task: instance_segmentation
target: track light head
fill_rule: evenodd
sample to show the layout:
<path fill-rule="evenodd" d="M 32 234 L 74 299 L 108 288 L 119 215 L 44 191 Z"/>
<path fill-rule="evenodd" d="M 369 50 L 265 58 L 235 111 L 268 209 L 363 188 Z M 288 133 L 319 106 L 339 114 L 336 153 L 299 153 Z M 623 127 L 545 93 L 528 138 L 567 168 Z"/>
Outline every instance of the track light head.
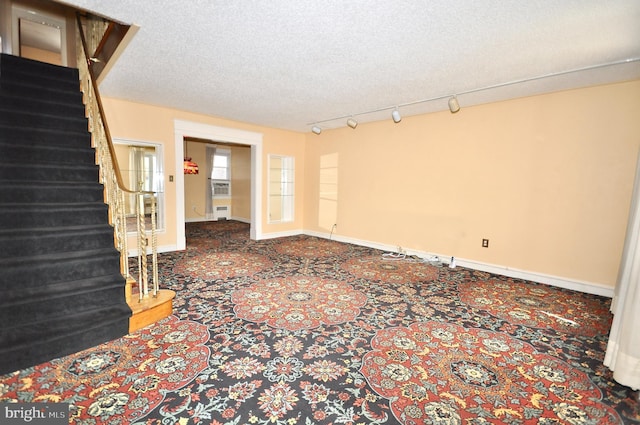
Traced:
<path fill-rule="evenodd" d="M 350 128 L 355 129 L 357 127 L 358 123 L 355 119 L 351 118 L 350 117 L 347 121 L 347 124 Z"/>
<path fill-rule="evenodd" d="M 322 130 L 321 128 L 317 126 L 313 126 L 311 130 L 313 130 L 311 131 L 317 135 L 319 135 L 320 134 Z"/>
<path fill-rule="evenodd" d="M 395 124 L 400 122 L 402 118 L 399 112 L 396 107 L 392 113 L 392 118 Z"/>
<path fill-rule="evenodd" d="M 448 104 L 449 108 L 451 113 L 455 113 L 459 111 L 460 110 L 460 106 L 456 97 L 457 96 L 453 96 L 449 99 Z"/>

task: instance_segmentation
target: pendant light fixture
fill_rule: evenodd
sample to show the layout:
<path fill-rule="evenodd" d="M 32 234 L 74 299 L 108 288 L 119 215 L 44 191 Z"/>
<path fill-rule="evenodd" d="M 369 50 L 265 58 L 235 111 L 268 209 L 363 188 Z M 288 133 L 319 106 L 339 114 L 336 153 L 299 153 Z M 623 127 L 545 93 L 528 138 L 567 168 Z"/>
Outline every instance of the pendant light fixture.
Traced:
<path fill-rule="evenodd" d="M 188 156 L 187 149 L 188 142 L 186 140 L 185 143 L 185 152 L 183 166 L 184 170 L 184 174 L 188 174 L 195 175 L 199 174 L 199 168 L 197 164 L 193 160 L 192 162 L 192 158 Z"/>

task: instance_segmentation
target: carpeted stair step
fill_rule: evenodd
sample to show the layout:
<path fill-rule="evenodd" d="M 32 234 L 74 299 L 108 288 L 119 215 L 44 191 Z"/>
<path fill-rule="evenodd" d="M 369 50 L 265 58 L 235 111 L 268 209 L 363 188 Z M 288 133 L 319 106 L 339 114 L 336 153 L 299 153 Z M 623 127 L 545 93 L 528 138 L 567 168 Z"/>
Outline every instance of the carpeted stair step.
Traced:
<path fill-rule="evenodd" d="M 61 297 L 61 294 L 85 293 L 89 293 L 97 289 L 117 285 L 122 289 L 122 282 L 125 278 L 119 273 L 105 275 L 92 277 L 70 281 L 66 281 L 46 284 L 23 288 L 21 292 L 17 293 L 12 293 L 11 297 L 7 296 L 0 299 L 0 307 L 4 307 L 8 306 L 12 303 L 26 303 L 31 296 L 35 301 L 49 299 L 53 297 Z M 121 296 L 119 292 L 114 301 L 117 302 L 121 301 Z"/>
<path fill-rule="evenodd" d="M 23 128 L 10 125 L 0 125 L 0 143 L 18 143 L 26 146 L 43 145 L 53 147 L 76 148 L 85 148 L 91 146 L 91 135 L 85 130 L 79 132 L 75 132 L 43 129 Z"/>
<path fill-rule="evenodd" d="M 26 257 L 0 259 L 0 267 L 3 271 L 4 287 L 0 287 L 4 297 L 13 297 L 20 293 L 27 288 L 33 288 L 41 285 L 100 276 L 119 272 L 120 264 L 119 254 L 115 248 L 104 248 L 96 250 L 90 250 L 49 254 Z M 20 283 L 16 288 L 15 283 Z"/>
<path fill-rule="evenodd" d="M 71 84 L 68 89 L 72 91 L 79 91 L 79 73 L 77 68 L 72 68 L 60 66 L 7 54 L 0 54 L 0 64 L 2 75 L 2 79 L 22 81 L 27 80 L 32 81 L 45 80 L 47 84 L 52 84 L 56 79 Z"/>
<path fill-rule="evenodd" d="M 0 159 L 0 180 L 9 181 L 43 181 L 76 182 L 98 181 L 99 173 L 99 169 L 97 165 L 93 164 L 40 164 L 34 167 L 25 166 L 25 164 L 7 163 Z"/>
<path fill-rule="evenodd" d="M 19 96 L 37 101 L 47 101 L 72 104 L 75 103 L 82 103 L 82 93 L 78 90 L 72 91 L 54 88 L 44 88 L 37 85 L 25 83 L 7 82 L 0 79 L 0 93 L 9 96 Z"/>
<path fill-rule="evenodd" d="M 0 258 L 15 258 L 83 250 L 96 250 L 114 244 L 114 232 L 112 227 L 107 224 L 97 224 L 97 225 L 44 228 L 27 228 L 0 230 Z"/>
<path fill-rule="evenodd" d="M 121 275 L 120 254 L 115 248 L 113 229 L 109 224 L 108 206 L 104 204 L 104 190 L 100 182 L 79 83 L 78 70 L 0 54 L 0 271 L 0 374 L 24 368 L 91 347 L 127 334 L 132 313 L 125 299 L 125 278 Z"/>
<path fill-rule="evenodd" d="M 54 203 L 64 199 L 65 202 L 82 203 L 101 202 L 104 198 L 104 190 L 102 185 L 98 183 L 68 182 L 18 181 L 0 180 L 0 203 Z"/>
<path fill-rule="evenodd" d="M 0 90 L 0 110 L 5 111 L 17 111 L 48 115 L 52 116 L 67 117 L 71 116 L 76 117 L 83 117 L 85 113 L 85 106 L 77 102 L 70 103 L 47 101 L 43 101 L 39 99 L 33 99 L 20 96 L 3 94 Z"/>
<path fill-rule="evenodd" d="M 107 205 L 99 203 L 70 203 L 61 205 L 41 204 L 4 204 L 0 205 L 0 229 L 27 228 L 39 227 L 83 225 L 100 224 L 108 223 L 108 210 Z"/>
<path fill-rule="evenodd" d="M 63 117 L 52 115 L 48 115 L 18 111 L 3 111 L 0 114 L 0 125 L 31 128 L 32 129 L 42 128 L 50 130 L 55 130 L 75 132 L 79 132 L 88 131 L 88 122 L 86 118 L 80 117 Z"/>
<path fill-rule="evenodd" d="M 0 373 L 6 373 L 32 366 L 56 358 L 77 352 L 80 347 L 88 348 L 120 337 L 128 333 L 128 322 L 132 311 L 125 305 L 111 306 L 72 315 L 45 323 L 14 328 L 0 328 L 0 340 L 7 343 L 0 345 Z"/>
<path fill-rule="evenodd" d="M 70 148 L 44 145 L 40 145 L 36 143 L 26 144 L 17 142 L 0 142 L 0 158 L 5 162 L 9 162 L 20 163 L 26 166 L 38 163 L 69 164 L 95 164 L 95 151 L 88 146 L 80 148 Z"/>
<path fill-rule="evenodd" d="M 38 288 L 10 298 L 5 296 L 0 303 L 0 323 L 9 327 L 20 327 L 26 325 L 31 325 L 55 319 L 59 315 L 61 310 L 65 313 L 69 312 L 80 313 L 86 310 L 92 310 L 96 304 L 103 306 L 116 305 L 122 303 L 124 299 L 124 291 L 123 287 L 124 277 L 120 275 L 109 275 L 88 279 L 65 282 Z"/>

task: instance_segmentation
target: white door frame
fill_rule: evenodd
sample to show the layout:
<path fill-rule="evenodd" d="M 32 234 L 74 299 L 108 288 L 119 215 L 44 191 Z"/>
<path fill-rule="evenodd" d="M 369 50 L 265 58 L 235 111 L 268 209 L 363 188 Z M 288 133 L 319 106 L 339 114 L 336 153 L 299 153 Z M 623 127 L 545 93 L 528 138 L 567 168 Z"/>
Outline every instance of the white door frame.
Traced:
<path fill-rule="evenodd" d="M 184 137 L 190 137 L 228 143 L 250 145 L 251 149 L 251 218 L 250 237 L 255 240 L 262 238 L 262 144 L 263 134 L 237 129 L 175 119 L 174 124 L 175 137 L 176 201 L 176 242 L 178 251 L 186 249 L 184 197 L 184 178 L 183 167 Z"/>

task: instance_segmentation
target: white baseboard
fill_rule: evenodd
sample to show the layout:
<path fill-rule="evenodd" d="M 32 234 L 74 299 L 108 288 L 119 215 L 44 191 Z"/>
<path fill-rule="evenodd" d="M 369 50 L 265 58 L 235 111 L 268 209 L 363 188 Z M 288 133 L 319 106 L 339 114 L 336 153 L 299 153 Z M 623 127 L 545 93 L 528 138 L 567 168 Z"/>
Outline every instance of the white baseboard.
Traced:
<path fill-rule="evenodd" d="M 580 281 L 572 279 L 523 270 L 515 269 L 510 267 L 491 264 L 455 257 L 455 261 L 456 265 L 472 269 L 539 283 L 547 284 L 552 286 L 612 298 L 614 294 L 614 288 L 597 283 Z M 369 241 L 345 237 L 322 232 L 309 231 L 305 231 L 304 234 L 317 237 L 339 241 L 395 253 L 398 247 Z M 442 263 L 449 264 L 451 256 L 421 251 L 406 249 L 406 255 L 413 255 L 425 259 L 430 259 L 437 257 Z"/>
<path fill-rule="evenodd" d="M 588 282 L 524 270 L 517 269 L 506 266 L 484 263 L 455 256 L 456 265 L 476 270 L 529 281 L 545 284 L 556 287 L 612 298 L 614 294 L 614 288 L 600 283 Z M 325 232 L 298 230 L 291 230 L 282 232 L 262 233 L 258 240 L 262 240 L 294 236 L 302 234 L 363 246 L 389 252 L 397 252 L 397 246 L 341 236 Z M 406 249 L 406 254 L 425 259 L 432 259 L 436 257 L 443 263 L 449 265 L 451 256 L 428 252 Z M 177 250 L 176 246 L 164 246 L 158 248 L 158 252 L 169 252 Z M 192 219 L 186 221 L 191 222 L 213 221 L 208 219 Z M 233 217 L 232 220 L 250 223 L 250 220 Z M 137 250 L 131 250 L 129 256 L 137 256 Z"/>
<path fill-rule="evenodd" d="M 215 219 L 211 218 L 201 217 L 197 217 L 199 218 L 187 218 L 185 219 L 185 223 L 190 222 L 201 222 L 216 221 Z"/>
<path fill-rule="evenodd" d="M 232 216 L 229 220 L 232 220 L 241 222 L 249 224 L 251 224 L 251 220 L 246 218 Z"/>
<path fill-rule="evenodd" d="M 186 218 L 184 223 L 189 222 L 202 222 L 215 221 L 219 221 L 213 218 L 199 217 L 197 218 Z M 231 217 L 226 219 L 230 220 L 242 222 L 249 224 L 251 223 L 251 220 L 249 219 L 238 217 Z"/>
<path fill-rule="evenodd" d="M 278 238 L 283 237 L 289 237 L 298 235 L 305 234 L 305 232 L 301 230 L 292 230 L 288 231 L 278 232 L 266 233 L 262 233 L 258 239 L 258 240 L 262 240 Z"/>

